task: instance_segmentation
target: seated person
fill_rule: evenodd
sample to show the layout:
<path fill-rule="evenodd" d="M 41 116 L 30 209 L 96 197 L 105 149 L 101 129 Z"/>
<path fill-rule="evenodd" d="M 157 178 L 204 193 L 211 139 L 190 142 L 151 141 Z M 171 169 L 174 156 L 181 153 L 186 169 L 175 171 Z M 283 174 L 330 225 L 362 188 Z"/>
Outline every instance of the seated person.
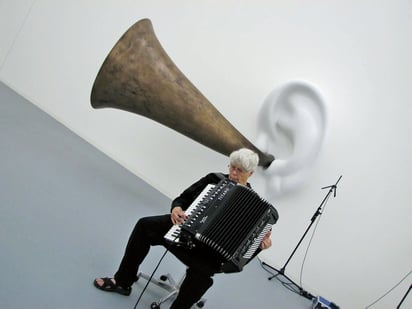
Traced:
<path fill-rule="evenodd" d="M 186 275 L 176 298 L 171 307 L 181 309 L 189 308 L 198 301 L 213 284 L 212 276 L 220 271 L 223 260 L 218 254 L 200 244 L 191 249 L 180 246 L 171 246 L 165 241 L 164 236 L 174 224 L 182 224 L 187 218 L 185 211 L 208 184 L 216 184 L 225 177 L 237 183 L 251 187 L 247 180 L 255 172 L 258 162 L 258 155 L 249 149 L 242 148 L 230 154 L 229 161 L 229 174 L 211 173 L 205 176 L 188 188 L 176 198 L 172 202 L 170 214 L 141 218 L 137 223 L 130 237 L 123 257 L 119 267 L 113 278 L 98 278 L 94 280 L 95 287 L 104 291 L 116 292 L 125 295 L 130 295 L 132 285 L 135 281 L 139 266 L 147 255 L 151 246 L 158 245 L 163 245 L 187 266 Z M 260 247 L 255 255 L 262 249 L 270 248 L 271 244 L 270 232 L 262 240 Z"/>

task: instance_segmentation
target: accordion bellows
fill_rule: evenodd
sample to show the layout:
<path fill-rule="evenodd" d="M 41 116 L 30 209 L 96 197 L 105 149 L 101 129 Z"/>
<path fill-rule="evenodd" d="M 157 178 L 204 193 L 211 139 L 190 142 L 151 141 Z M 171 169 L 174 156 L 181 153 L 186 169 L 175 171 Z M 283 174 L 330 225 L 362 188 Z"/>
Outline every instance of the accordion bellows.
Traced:
<path fill-rule="evenodd" d="M 189 219 L 177 229 L 173 235 L 165 236 L 168 241 L 178 240 L 178 243 L 189 246 L 196 245 L 197 241 L 204 244 L 222 256 L 226 262 L 222 265 L 222 271 L 228 273 L 241 271 L 243 267 L 254 255 L 258 249 L 263 238 L 271 229 L 278 219 L 278 214 L 275 208 L 268 202 L 260 197 L 256 192 L 249 188 L 226 179 L 214 186 L 209 184 L 189 208 Z"/>

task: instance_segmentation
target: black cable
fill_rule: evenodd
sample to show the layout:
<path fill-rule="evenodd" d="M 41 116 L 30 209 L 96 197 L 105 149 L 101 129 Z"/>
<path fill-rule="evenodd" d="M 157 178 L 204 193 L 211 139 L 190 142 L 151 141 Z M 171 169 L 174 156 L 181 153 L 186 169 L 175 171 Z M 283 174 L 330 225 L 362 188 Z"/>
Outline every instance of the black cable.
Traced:
<path fill-rule="evenodd" d="M 369 308 L 375 304 L 390 293 L 391 292 L 405 280 L 412 272 L 412 269 L 408 274 L 403 277 L 398 283 L 383 295 L 369 305 L 365 307 L 365 309 Z"/>
<path fill-rule="evenodd" d="M 177 238 L 179 238 L 179 235 L 176 235 L 174 239 L 171 242 L 166 248 L 165 252 L 164 252 L 155 268 L 147 281 L 146 285 L 145 286 L 141 292 L 137 301 L 134 307 L 134 309 L 136 309 L 138 304 L 152 279 L 155 273 L 159 267 L 162 261 L 169 250 L 169 249 L 174 243 Z"/>
<path fill-rule="evenodd" d="M 273 275 L 268 279 L 276 278 L 284 286 L 290 290 L 296 293 L 309 299 L 313 299 L 315 297 L 309 293 L 302 288 L 302 279 L 303 269 L 307 256 L 310 247 L 318 225 L 320 220 L 320 217 L 323 213 L 330 196 L 330 193 L 334 192 L 334 197 L 336 197 L 336 191 L 337 185 L 340 180 L 343 176 L 340 176 L 335 185 L 324 187 L 322 189 L 330 188 L 328 193 L 322 202 L 317 211 L 311 219 L 311 223 L 295 249 L 283 268 L 279 271 L 273 268 L 275 270 L 279 273 Z M 297 284 L 292 280 L 284 274 L 284 270 L 287 264 L 293 255 L 311 226 L 314 222 L 314 221 L 317 216 L 319 216 L 317 221 L 313 232 L 307 247 L 302 264 L 300 274 L 300 285 Z M 291 283 L 282 282 L 278 277 L 278 275 L 281 275 L 287 279 Z M 294 289 L 293 286 L 297 287 L 298 290 Z M 322 205 L 324 206 L 322 210 Z"/>
<path fill-rule="evenodd" d="M 134 309 L 136 309 L 138 304 L 140 301 L 143 295 L 152 279 L 154 275 L 161 263 L 163 259 L 169 250 L 170 245 L 165 251 L 159 261 L 152 273 L 145 286 L 141 292 L 137 301 L 134 307 Z"/>
<path fill-rule="evenodd" d="M 302 278 L 304 265 L 307 257 L 308 252 L 312 242 L 314 236 L 321 218 L 323 216 L 319 215 L 313 231 L 307 247 L 302 263 L 300 273 L 300 285 L 302 288 Z M 323 213 L 325 210 L 329 196 L 328 197 L 325 201 L 325 205 L 321 214 L 323 214 Z"/>

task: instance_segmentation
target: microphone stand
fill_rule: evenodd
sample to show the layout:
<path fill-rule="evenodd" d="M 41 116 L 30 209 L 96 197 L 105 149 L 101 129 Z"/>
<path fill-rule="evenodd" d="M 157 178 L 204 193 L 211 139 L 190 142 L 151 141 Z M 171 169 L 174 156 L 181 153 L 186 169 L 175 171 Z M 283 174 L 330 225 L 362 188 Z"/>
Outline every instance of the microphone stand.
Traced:
<path fill-rule="evenodd" d="M 286 277 L 285 271 L 286 267 L 290 261 L 300 245 L 308 232 L 315 221 L 317 217 L 321 215 L 323 209 L 326 204 L 326 202 L 331 194 L 334 193 L 334 197 L 336 197 L 336 191 L 337 185 L 342 177 L 341 175 L 334 185 L 323 187 L 320 189 L 325 189 L 329 188 L 329 190 L 314 214 L 311 219 L 311 222 L 305 231 L 295 248 L 282 268 L 278 270 L 267 264 L 262 262 L 267 266 L 276 271 L 277 273 L 268 278 L 268 280 L 272 280 L 273 278 L 277 278 L 278 276 L 282 276 L 286 278 L 290 283 L 294 287 L 287 287 L 291 290 L 298 293 L 302 296 L 311 300 L 315 297 L 306 291 L 287 276 Z M 284 283 L 285 286 L 289 284 Z"/>

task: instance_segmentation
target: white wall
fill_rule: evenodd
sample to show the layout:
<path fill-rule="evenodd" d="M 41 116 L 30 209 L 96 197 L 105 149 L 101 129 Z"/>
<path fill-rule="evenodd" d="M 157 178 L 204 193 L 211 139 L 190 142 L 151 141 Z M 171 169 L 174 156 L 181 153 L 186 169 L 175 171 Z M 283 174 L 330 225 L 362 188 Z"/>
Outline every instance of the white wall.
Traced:
<path fill-rule="evenodd" d="M 256 119 L 262 102 L 272 89 L 292 80 L 304 80 L 315 86 L 326 100 L 329 118 L 327 134 L 323 149 L 306 186 L 298 192 L 272 201 L 280 212 L 280 219 L 273 232 L 273 247 L 260 257 L 275 267 L 282 266 L 298 241 L 327 191 L 319 189 L 332 184 L 343 174 L 336 197 L 329 200 L 308 253 L 302 277 L 302 286 L 335 302 L 345 308 L 362 308 L 369 304 L 393 286 L 411 270 L 411 251 L 412 149 L 409 136 L 412 131 L 410 82 L 412 78 L 412 4 L 409 0 L 374 1 L 370 0 L 344 1 L 232 1 L 164 1 L 81 1 L 59 2 L 46 0 L 12 2 L 0 1 L 0 79 L 78 134 L 157 188 L 171 197 L 206 172 L 226 169 L 226 158 L 152 121 L 136 115 L 113 109 L 92 110 L 89 100 L 91 87 L 102 62 L 114 44 L 129 26 L 141 18 L 151 18 L 158 38 L 169 55 L 183 72 L 222 113 L 247 137 L 253 141 L 256 136 Z M 410 276 L 400 286 L 377 304 L 373 308 L 393 308 L 398 304 L 410 283 Z M 307 240 L 288 266 L 286 274 L 298 280 Z M 256 175 L 256 189 L 261 190 L 261 179 Z"/>

